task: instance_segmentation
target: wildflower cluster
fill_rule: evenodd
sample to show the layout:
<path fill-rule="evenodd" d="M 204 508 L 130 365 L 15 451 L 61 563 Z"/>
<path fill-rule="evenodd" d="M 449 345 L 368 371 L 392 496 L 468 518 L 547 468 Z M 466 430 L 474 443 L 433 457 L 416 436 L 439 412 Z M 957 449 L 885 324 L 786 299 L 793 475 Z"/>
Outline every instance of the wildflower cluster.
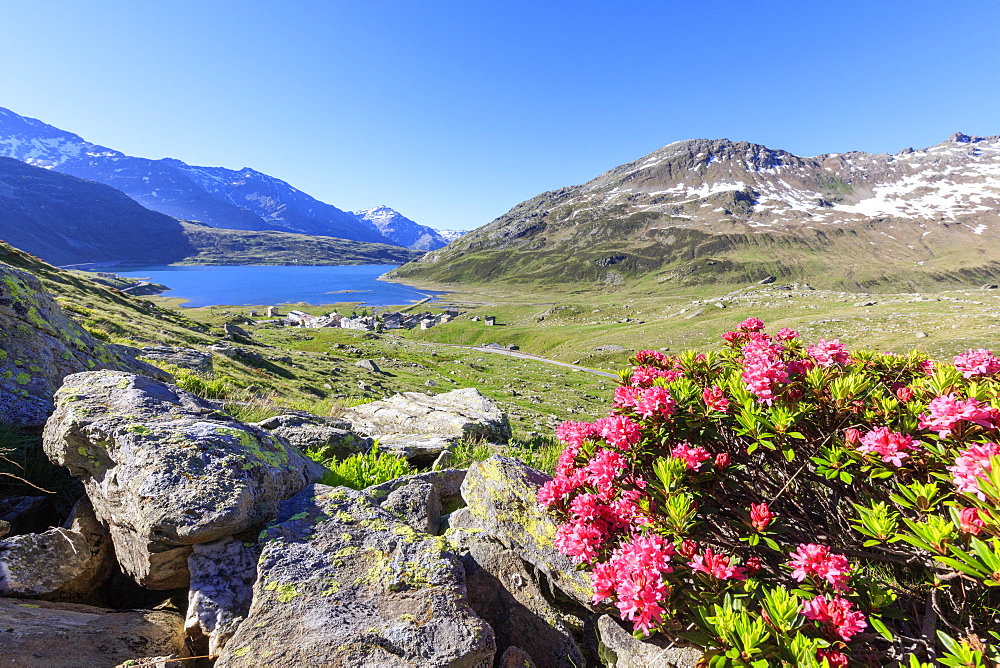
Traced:
<path fill-rule="evenodd" d="M 964 656 L 962 647 L 981 647 L 980 656 L 996 652 L 986 645 L 1000 599 L 989 587 L 1000 586 L 1000 360 L 984 349 L 970 350 L 945 365 L 921 356 L 848 350 L 837 338 L 806 345 L 796 331 L 785 328 L 770 336 L 761 320 L 752 317 L 721 337 L 727 345 L 719 352 L 670 356 L 654 351 L 639 352 L 621 375 L 609 415 L 592 423 L 566 421 L 556 432 L 565 445 L 555 476 L 540 488 L 537 499 L 561 521 L 554 544 L 591 574 L 594 604 L 609 606 L 642 637 L 661 632 L 702 646 L 709 665 L 762 665 L 841 666 L 903 660 L 916 644 L 929 659 L 937 644 L 950 656 Z M 911 654 L 908 665 L 919 666 L 923 657 Z"/>

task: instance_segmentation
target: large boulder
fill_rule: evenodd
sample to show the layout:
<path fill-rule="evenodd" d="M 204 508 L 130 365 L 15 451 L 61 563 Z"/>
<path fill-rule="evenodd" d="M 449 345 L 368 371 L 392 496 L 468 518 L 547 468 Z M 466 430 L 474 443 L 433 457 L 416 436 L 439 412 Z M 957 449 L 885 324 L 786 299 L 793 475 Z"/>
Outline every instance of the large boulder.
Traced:
<path fill-rule="evenodd" d="M 269 418 L 254 424 L 284 439 L 304 453 L 309 450 L 317 451 L 324 459 L 335 458 L 344 458 L 353 454 L 370 451 L 373 440 L 350 431 L 350 424 L 345 421 L 333 418 L 325 418 L 308 414 L 287 414 Z"/>
<path fill-rule="evenodd" d="M 569 558 L 558 551 L 553 543 L 558 527 L 557 523 L 536 500 L 538 488 L 551 478 L 515 459 L 495 455 L 484 461 L 475 463 L 469 469 L 462 486 L 462 495 L 467 505 L 467 511 L 484 531 L 540 570 L 562 591 L 583 606 L 589 607 L 593 589 L 590 579 Z"/>
<path fill-rule="evenodd" d="M 257 574 L 256 564 L 261 550 L 255 543 L 246 543 L 228 537 L 216 541 L 194 545 L 192 554 L 188 558 L 188 564 L 191 575 L 189 602 L 185 626 L 199 654 L 218 655 L 249 611 L 253 594 L 253 587 Z"/>
<path fill-rule="evenodd" d="M 96 369 L 122 369 L 157 377 L 169 378 L 165 373 L 148 364 L 140 362 L 102 344 L 65 315 L 37 278 L 28 273 L 0 262 L 0 348 L 0 423 L 38 426 L 43 424 L 53 408 L 52 398 L 66 375 Z"/>
<path fill-rule="evenodd" d="M 495 633 L 498 647 L 515 646 L 528 655 L 536 666 L 548 668 L 573 668 L 588 665 L 585 656 L 574 638 L 574 634 L 582 635 L 587 612 L 580 608 L 581 616 L 574 616 L 553 606 L 546 598 L 544 585 L 516 554 L 480 532 L 472 537 L 461 559 L 465 570 L 470 603 L 474 611 L 489 623 Z"/>
<path fill-rule="evenodd" d="M 380 435 L 377 442 L 377 447 L 380 452 L 394 455 L 405 459 L 413 465 L 420 468 L 427 468 L 434 464 L 441 455 L 454 449 L 461 439 L 456 437 L 447 437 L 430 434 L 392 434 L 390 435 Z"/>
<path fill-rule="evenodd" d="M 467 602 L 463 567 L 456 556 L 447 550 L 443 539 L 419 533 L 377 504 L 368 492 L 313 485 L 283 504 L 277 520 L 260 536 L 263 547 L 250 613 L 223 650 L 216 667 L 275 665 L 364 666 L 368 668 L 436 667 L 447 668 L 490 668 L 496 648 L 492 629 L 471 611 Z"/>
<path fill-rule="evenodd" d="M 178 613 L 158 610 L 113 610 L 83 605 L 35 600 L 0 598 L 0 628 L 3 632 L 0 653 L 4 666 L 59 668 L 111 668 L 122 662 L 152 655 L 191 656 L 186 650 L 182 616 Z"/>
<path fill-rule="evenodd" d="M 0 594 L 32 597 L 53 592 L 83 573 L 91 556 L 86 537 L 81 533 L 57 527 L 40 534 L 24 534 L 0 540 Z"/>
<path fill-rule="evenodd" d="M 45 427 L 43 444 L 48 457 L 81 478 L 99 519 L 109 527 L 121 568 L 147 589 L 170 589 L 189 585 L 187 562 L 193 544 L 213 541 L 259 527 L 276 514 L 280 502 L 321 477 L 323 469 L 280 439 L 260 429 L 235 421 L 214 404 L 177 387 L 123 372 L 103 371 L 70 375 L 57 393 L 57 408 Z"/>
<path fill-rule="evenodd" d="M 510 428 L 507 417 L 496 405 L 474 388 L 465 388 L 436 395 L 408 392 L 395 395 L 387 399 L 364 404 L 348 409 L 343 417 L 352 424 L 355 430 L 371 436 L 410 434 L 432 435 L 449 438 L 479 438 L 495 442 L 506 442 L 510 437 Z"/>

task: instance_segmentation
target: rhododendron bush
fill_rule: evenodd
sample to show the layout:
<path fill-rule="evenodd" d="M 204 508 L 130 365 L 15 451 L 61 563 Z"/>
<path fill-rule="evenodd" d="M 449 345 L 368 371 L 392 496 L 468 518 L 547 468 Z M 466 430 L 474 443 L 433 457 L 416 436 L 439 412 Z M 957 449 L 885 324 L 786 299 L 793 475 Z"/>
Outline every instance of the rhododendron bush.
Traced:
<path fill-rule="evenodd" d="M 947 665 L 998 665 L 995 645 L 1000 622 L 1000 398 L 1000 361 L 986 350 L 970 350 L 948 363 L 935 363 L 918 353 L 903 355 L 849 350 L 836 339 L 806 344 L 790 328 L 767 334 L 763 322 L 753 317 L 723 336 L 726 345 L 718 352 L 669 356 L 651 350 L 638 353 L 619 381 L 610 415 L 593 423 L 565 421 L 556 432 L 564 445 L 555 476 L 539 490 L 538 500 L 560 520 L 555 546 L 580 564 L 592 578 L 594 603 L 612 609 L 642 637 L 657 633 L 703 646 L 707 665 L 920 665 L 936 659 Z"/>

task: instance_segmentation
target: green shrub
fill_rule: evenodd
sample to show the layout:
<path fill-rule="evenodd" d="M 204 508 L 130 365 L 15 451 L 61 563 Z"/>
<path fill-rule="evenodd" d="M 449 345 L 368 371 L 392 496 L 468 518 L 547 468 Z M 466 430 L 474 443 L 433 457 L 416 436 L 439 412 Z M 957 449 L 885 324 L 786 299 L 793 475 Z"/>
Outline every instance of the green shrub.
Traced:
<path fill-rule="evenodd" d="M 417 472 L 404 458 L 386 453 L 380 453 L 375 446 L 367 453 L 355 454 L 341 460 L 324 458 L 319 449 L 308 449 L 306 455 L 326 467 L 327 471 L 320 482 L 325 485 L 347 487 L 359 490 Z"/>

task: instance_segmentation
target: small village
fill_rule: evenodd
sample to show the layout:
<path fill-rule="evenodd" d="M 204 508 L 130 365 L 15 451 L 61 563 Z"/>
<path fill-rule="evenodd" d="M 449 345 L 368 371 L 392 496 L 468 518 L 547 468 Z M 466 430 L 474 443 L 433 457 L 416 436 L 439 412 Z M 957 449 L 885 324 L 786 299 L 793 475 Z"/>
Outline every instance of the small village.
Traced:
<path fill-rule="evenodd" d="M 298 310 L 291 310 L 285 315 L 280 314 L 277 307 L 266 308 L 266 320 L 262 321 L 290 327 L 307 328 L 322 328 L 326 327 L 368 331 L 378 331 L 398 329 L 427 329 L 450 322 L 461 314 L 457 308 L 449 308 L 437 314 L 427 311 L 419 313 L 392 312 L 358 315 L 354 313 L 346 316 L 335 311 L 325 315 L 314 315 Z M 483 319 L 486 326 L 494 326 L 497 322 L 495 316 L 487 316 Z M 250 311 L 250 317 L 257 317 L 257 311 Z M 473 320 L 478 321 L 479 317 L 474 315 Z"/>

